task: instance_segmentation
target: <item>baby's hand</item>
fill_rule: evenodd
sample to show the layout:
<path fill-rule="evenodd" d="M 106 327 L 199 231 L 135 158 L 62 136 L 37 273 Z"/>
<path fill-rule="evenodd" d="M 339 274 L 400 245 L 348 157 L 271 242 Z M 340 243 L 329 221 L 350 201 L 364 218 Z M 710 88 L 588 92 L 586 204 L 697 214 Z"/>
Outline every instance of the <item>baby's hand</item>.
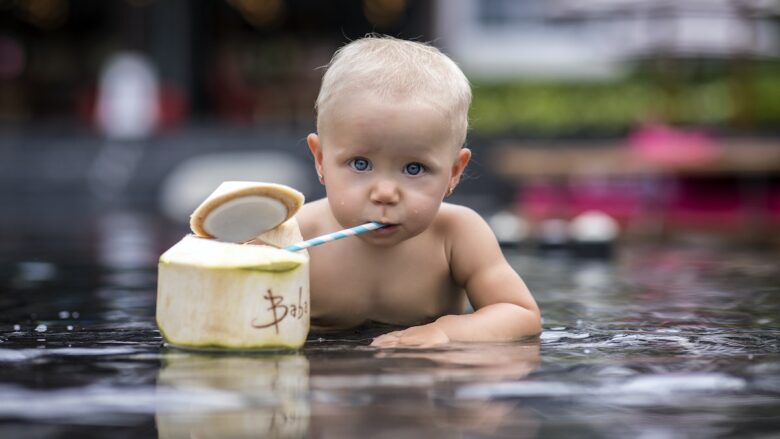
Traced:
<path fill-rule="evenodd" d="M 371 345 L 384 348 L 401 347 L 428 347 L 448 343 L 450 340 L 446 333 L 439 328 L 434 322 L 430 324 L 411 327 L 405 330 L 387 333 L 375 338 Z"/>

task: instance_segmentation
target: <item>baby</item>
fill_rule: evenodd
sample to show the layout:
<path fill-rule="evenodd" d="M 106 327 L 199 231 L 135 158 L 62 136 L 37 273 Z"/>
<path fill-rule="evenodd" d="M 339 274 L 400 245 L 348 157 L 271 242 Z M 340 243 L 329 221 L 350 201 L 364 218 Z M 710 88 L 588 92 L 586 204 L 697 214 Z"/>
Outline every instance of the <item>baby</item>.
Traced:
<path fill-rule="evenodd" d="M 472 209 L 442 202 L 456 187 L 472 153 L 464 147 L 471 94 L 469 82 L 454 62 L 431 45 L 385 37 L 367 37 L 350 43 L 338 50 L 327 68 L 316 103 L 318 132 L 306 138 L 327 197 L 304 205 L 297 216 L 304 239 L 374 220 L 390 226 L 309 250 L 312 323 L 314 330 L 352 328 L 371 321 L 410 326 L 404 330 L 387 333 L 374 339 L 375 347 L 430 346 L 455 341 L 508 341 L 540 333 L 540 312 L 527 286 L 506 261 L 488 224 Z M 476 312 L 463 315 L 467 297 Z"/>

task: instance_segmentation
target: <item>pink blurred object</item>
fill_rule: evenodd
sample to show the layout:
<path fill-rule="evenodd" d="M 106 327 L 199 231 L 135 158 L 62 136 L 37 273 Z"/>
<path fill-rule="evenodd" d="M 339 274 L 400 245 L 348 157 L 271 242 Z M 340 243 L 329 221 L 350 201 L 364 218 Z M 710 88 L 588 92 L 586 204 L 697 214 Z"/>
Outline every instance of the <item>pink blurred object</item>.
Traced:
<path fill-rule="evenodd" d="M 546 219 L 567 217 L 569 213 L 568 187 L 561 182 L 532 179 L 525 183 L 518 193 L 517 203 L 521 210 L 521 215 L 532 221 L 540 221 Z"/>
<path fill-rule="evenodd" d="M 769 222 L 776 225 L 780 223 L 780 183 L 776 182 L 772 185 L 771 185 L 767 193 L 766 202 L 766 209 L 767 217 Z"/>
<path fill-rule="evenodd" d="M 632 151 L 638 158 L 655 164 L 678 165 L 689 165 L 705 163 L 715 158 L 719 152 L 711 136 L 702 131 L 677 129 L 661 124 L 654 123 L 643 125 L 629 136 L 628 142 Z"/>
<path fill-rule="evenodd" d="M 600 211 L 610 216 L 621 224 L 625 225 L 640 215 L 642 207 L 642 190 L 640 182 L 635 179 L 581 179 L 571 184 L 570 191 L 570 205 L 571 215 L 575 216 L 588 211 Z"/>
<path fill-rule="evenodd" d="M 674 226 L 696 227 L 714 230 L 735 230 L 746 226 L 749 221 L 749 203 L 738 182 L 732 179 L 679 178 L 676 184 L 676 189 L 670 197 L 667 215 L 668 222 Z"/>
<path fill-rule="evenodd" d="M 531 221 L 538 221 L 555 218 L 564 219 L 570 219 L 584 212 L 596 210 L 603 212 L 618 221 L 621 225 L 625 225 L 641 214 L 642 200 L 642 191 L 640 183 L 633 179 L 622 179 L 582 178 L 574 181 L 559 181 L 531 180 L 524 184 L 518 194 L 517 203 L 521 210 L 520 214 Z"/>

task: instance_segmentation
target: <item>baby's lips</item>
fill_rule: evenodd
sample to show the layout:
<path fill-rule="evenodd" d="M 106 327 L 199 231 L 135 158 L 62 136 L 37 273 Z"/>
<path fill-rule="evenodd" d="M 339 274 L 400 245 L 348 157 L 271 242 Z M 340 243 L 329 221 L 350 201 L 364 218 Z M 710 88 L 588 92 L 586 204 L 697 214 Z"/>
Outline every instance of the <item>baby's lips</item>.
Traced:
<path fill-rule="evenodd" d="M 373 231 L 374 234 L 378 236 L 388 236 L 395 233 L 399 228 L 398 224 L 389 224 L 384 227 L 378 228 L 379 229 Z"/>

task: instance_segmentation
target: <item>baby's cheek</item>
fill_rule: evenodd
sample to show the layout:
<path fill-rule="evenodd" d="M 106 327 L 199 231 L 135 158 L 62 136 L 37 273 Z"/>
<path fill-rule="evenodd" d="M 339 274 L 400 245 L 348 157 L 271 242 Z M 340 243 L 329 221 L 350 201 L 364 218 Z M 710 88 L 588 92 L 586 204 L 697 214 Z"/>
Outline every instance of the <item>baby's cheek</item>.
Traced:
<path fill-rule="evenodd" d="M 334 216 L 341 225 L 345 227 L 355 225 L 354 223 L 363 219 L 355 205 L 356 204 L 351 202 L 347 197 L 338 197 L 331 200 L 331 210 Z"/>
<path fill-rule="evenodd" d="M 411 207 L 410 211 L 412 218 L 423 226 L 426 227 L 433 221 L 435 217 L 439 207 L 439 203 L 432 203 L 428 202 L 428 203 L 418 205 Z"/>

